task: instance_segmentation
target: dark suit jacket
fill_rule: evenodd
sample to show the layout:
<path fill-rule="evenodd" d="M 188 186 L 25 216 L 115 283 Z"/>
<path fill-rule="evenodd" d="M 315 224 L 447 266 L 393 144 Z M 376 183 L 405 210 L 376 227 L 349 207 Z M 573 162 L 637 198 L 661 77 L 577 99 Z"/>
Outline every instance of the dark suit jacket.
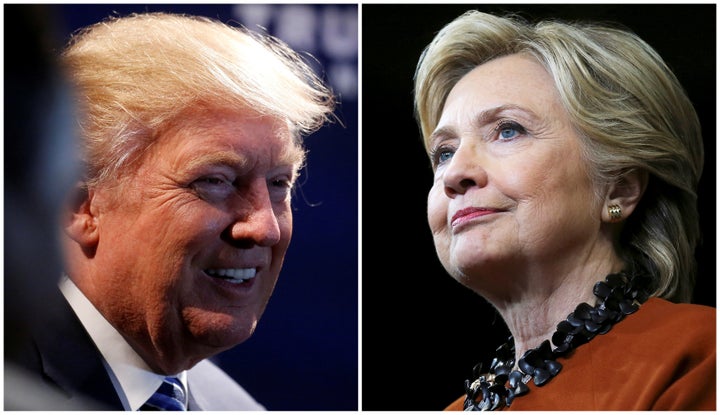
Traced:
<path fill-rule="evenodd" d="M 103 364 L 101 354 L 71 307 L 58 290 L 58 298 L 48 303 L 54 305 L 40 312 L 44 313 L 43 323 L 32 329 L 33 334 L 31 339 L 13 339 L 16 343 L 22 341 L 26 344 L 21 355 L 13 356 L 12 361 L 22 368 L 23 373 L 33 376 L 37 387 L 36 391 L 24 391 L 26 395 L 41 394 L 49 399 L 32 399 L 23 403 L 21 408 L 8 408 L 8 390 L 16 392 L 19 388 L 12 388 L 13 377 L 5 379 L 6 409 L 31 410 L 123 410 L 122 404 Z M 189 399 L 188 410 L 260 410 L 264 409 L 233 380 L 209 361 L 203 361 L 188 371 Z M 43 394 L 49 384 L 53 392 Z M 14 405 L 18 405 L 18 399 L 11 399 Z"/>

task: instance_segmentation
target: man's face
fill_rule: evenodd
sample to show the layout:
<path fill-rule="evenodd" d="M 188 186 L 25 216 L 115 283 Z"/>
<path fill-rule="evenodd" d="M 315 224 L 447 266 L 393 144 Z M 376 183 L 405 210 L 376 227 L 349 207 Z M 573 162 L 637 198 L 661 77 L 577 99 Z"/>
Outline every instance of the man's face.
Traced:
<path fill-rule="evenodd" d="M 99 238 L 95 259 L 96 267 L 86 294 L 107 319 L 119 330 L 153 369 L 169 370 L 186 369 L 202 359 L 239 344 L 251 336 L 273 292 L 292 234 L 291 189 L 305 154 L 294 143 L 287 125 L 270 118 L 251 113 L 203 112 L 183 119 L 178 125 L 162 134 L 143 159 L 138 169 L 121 186 L 97 188 L 93 195 Z"/>

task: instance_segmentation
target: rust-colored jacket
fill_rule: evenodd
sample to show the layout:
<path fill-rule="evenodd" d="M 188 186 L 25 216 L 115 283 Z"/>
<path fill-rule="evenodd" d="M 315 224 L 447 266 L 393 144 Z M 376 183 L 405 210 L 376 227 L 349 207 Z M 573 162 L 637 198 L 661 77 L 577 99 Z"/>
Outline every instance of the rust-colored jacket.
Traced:
<path fill-rule="evenodd" d="M 541 388 L 529 382 L 530 391 L 525 395 L 516 398 L 508 409 L 515 410 L 710 410 L 716 410 L 716 308 L 689 304 L 676 304 L 657 298 L 651 298 L 635 313 L 628 316 L 605 334 L 596 336 L 589 343 L 579 346 L 570 356 L 557 360 L 563 364 L 561 372 Z M 464 396 L 447 406 L 446 411 L 463 410 Z"/>

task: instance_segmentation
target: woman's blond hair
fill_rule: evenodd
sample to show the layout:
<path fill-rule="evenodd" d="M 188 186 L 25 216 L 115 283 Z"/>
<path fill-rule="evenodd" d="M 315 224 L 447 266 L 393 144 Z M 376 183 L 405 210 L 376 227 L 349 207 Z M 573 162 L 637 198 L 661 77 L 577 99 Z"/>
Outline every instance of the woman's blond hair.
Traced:
<path fill-rule="evenodd" d="M 619 241 L 619 252 L 630 266 L 639 267 L 655 277 L 654 295 L 676 301 L 690 301 L 696 273 L 694 251 L 700 237 L 696 192 L 703 166 L 703 144 L 700 125 L 696 112 L 678 80 L 654 49 L 630 31 L 608 25 L 546 21 L 534 24 L 514 16 L 501 17 L 474 11 L 468 11 L 443 28 L 423 52 L 415 73 L 415 112 L 427 150 L 429 136 L 438 123 L 447 96 L 459 79 L 476 67 L 497 57 L 520 53 L 535 57 L 553 78 L 563 105 L 584 145 L 584 154 L 591 167 L 596 183 L 608 183 L 619 180 L 629 171 L 639 170 L 648 172 L 648 186 L 638 207 L 627 220 Z"/>

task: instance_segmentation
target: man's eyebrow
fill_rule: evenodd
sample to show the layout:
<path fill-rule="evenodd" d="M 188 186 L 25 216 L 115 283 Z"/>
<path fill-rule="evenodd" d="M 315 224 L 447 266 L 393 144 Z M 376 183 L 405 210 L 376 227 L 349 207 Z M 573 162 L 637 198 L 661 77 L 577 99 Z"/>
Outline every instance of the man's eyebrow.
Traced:
<path fill-rule="evenodd" d="M 210 166 L 225 166 L 239 170 L 244 170 L 250 161 L 240 153 L 232 150 L 220 150 L 212 152 L 200 154 L 189 159 L 182 165 L 182 169 L 188 171 L 195 171 Z M 293 146 L 282 151 L 277 160 L 275 160 L 275 165 L 280 166 L 286 165 L 298 167 L 304 163 L 304 153 L 302 149 Z"/>
<path fill-rule="evenodd" d="M 247 160 L 235 152 L 231 151 L 217 151 L 219 152 L 205 153 L 193 157 L 184 164 L 183 168 L 190 171 L 206 166 L 228 166 L 238 168 L 242 168 L 247 162 Z"/>

